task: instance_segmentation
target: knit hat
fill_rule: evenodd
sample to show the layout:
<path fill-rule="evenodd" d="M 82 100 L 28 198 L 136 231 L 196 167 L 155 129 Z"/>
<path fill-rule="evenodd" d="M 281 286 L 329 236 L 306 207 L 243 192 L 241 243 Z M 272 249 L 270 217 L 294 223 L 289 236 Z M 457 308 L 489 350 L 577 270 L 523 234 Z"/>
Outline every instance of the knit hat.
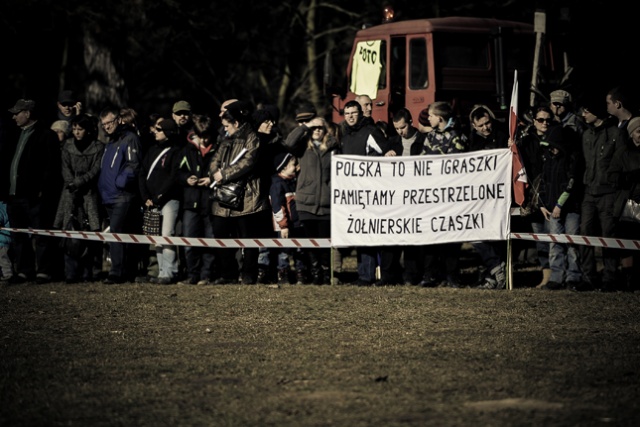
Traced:
<path fill-rule="evenodd" d="M 572 102 L 572 98 L 570 93 L 564 90 L 555 90 L 550 93 L 550 102 L 555 103 L 553 102 L 557 102 L 566 105 Z"/>
<path fill-rule="evenodd" d="M 271 104 L 265 104 L 262 108 L 268 112 L 275 123 L 278 123 L 280 117 L 280 113 L 279 109 L 277 105 Z"/>
<path fill-rule="evenodd" d="M 17 114 L 21 112 L 22 111 L 33 111 L 35 108 L 35 101 L 31 100 L 23 99 L 19 99 L 13 107 L 8 110 L 9 112 L 13 114 Z"/>
<path fill-rule="evenodd" d="M 288 163 L 292 157 L 293 157 L 291 153 L 285 152 L 278 152 L 274 157 L 274 165 L 276 172 L 280 172 Z"/>
<path fill-rule="evenodd" d="M 186 101 L 182 100 L 181 101 L 177 101 L 173 106 L 172 108 L 172 112 L 175 113 L 182 111 L 192 112 L 191 111 L 192 109 L 190 103 Z"/>
<path fill-rule="evenodd" d="M 639 127 L 640 127 L 640 117 L 634 117 L 628 122 L 627 126 L 627 130 L 630 136 L 633 132 L 633 131 Z"/>
<path fill-rule="evenodd" d="M 51 128 L 52 130 L 57 131 L 62 131 L 67 136 L 70 132 L 70 125 L 68 121 L 64 120 L 57 120 L 52 123 Z"/>
<path fill-rule="evenodd" d="M 275 122 L 274 118 L 272 117 L 270 112 L 263 108 L 257 110 L 253 113 L 252 117 L 256 125 L 259 125 L 266 121 L 270 120 Z"/>
<path fill-rule="evenodd" d="M 316 117 L 317 115 L 315 108 L 312 104 L 306 103 L 296 108 L 296 115 L 295 120 L 299 123 L 301 123 L 309 121 Z"/>
<path fill-rule="evenodd" d="M 231 115 L 231 117 L 239 122 L 243 123 L 249 120 L 252 116 L 252 112 L 253 108 L 251 104 L 247 102 L 238 100 L 230 104 L 226 107 L 226 112 Z"/>
<path fill-rule="evenodd" d="M 163 119 L 158 125 L 163 131 L 168 138 L 171 135 L 176 135 L 180 132 L 176 123 L 173 119 Z"/>
<path fill-rule="evenodd" d="M 608 115 L 606 109 L 605 96 L 590 94 L 583 99 L 582 99 L 580 103 L 582 107 L 600 119 L 606 119 Z"/>
<path fill-rule="evenodd" d="M 421 111 L 419 115 L 418 120 L 418 121 L 421 125 L 426 126 L 430 126 L 430 123 L 428 119 L 429 115 L 429 110 L 430 109 L 426 108 L 422 110 Z"/>

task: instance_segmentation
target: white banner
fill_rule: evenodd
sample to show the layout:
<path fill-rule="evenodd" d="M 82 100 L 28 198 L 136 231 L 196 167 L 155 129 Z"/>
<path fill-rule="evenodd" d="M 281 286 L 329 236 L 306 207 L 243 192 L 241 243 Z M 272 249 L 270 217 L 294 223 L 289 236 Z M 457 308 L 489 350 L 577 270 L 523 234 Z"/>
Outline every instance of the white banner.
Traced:
<path fill-rule="evenodd" d="M 400 245 L 422 245 L 436 243 L 488 240 L 506 240 L 510 229 L 512 154 L 509 149 L 496 149 L 466 153 L 440 155 L 389 157 L 372 157 L 348 155 L 334 155 L 332 159 L 332 181 L 331 242 L 334 247 Z"/>

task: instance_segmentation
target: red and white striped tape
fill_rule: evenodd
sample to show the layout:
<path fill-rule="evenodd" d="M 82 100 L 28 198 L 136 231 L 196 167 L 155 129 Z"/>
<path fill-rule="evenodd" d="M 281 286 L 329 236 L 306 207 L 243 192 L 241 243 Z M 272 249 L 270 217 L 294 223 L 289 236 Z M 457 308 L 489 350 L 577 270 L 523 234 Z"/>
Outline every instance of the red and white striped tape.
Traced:
<path fill-rule="evenodd" d="M 331 239 L 327 238 L 305 239 L 294 238 L 290 239 L 266 238 L 254 239 L 232 239 L 198 238 L 163 236 L 152 236 L 133 234 L 52 230 L 5 228 L 0 227 L 0 230 L 4 229 L 14 232 L 20 232 L 32 234 L 107 242 L 116 242 L 142 244 L 210 247 L 221 248 L 331 248 Z M 571 244 L 623 249 L 640 249 L 640 241 L 635 240 L 560 234 L 510 233 L 509 238 L 514 239 Z"/>
<path fill-rule="evenodd" d="M 549 234 L 521 233 L 510 233 L 510 237 L 513 239 L 529 240 L 536 241 L 572 244 L 610 248 L 627 249 L 640 249 L 640 241 L 635 240 L 586 236 L 559 234 L 561 235 Z"/>
<path fill-rule="evenodd" d="M 95 232 L 52 230 L 6 228 L 7 230 L 32 234 L 97 241 L 160 245 L 191 246 L 222 248 L 315 248 L 331 247 L 330 239 L 300 239 L 296 238 L 284 239 L 269 238 L 253 239 L 227 239 L 205 238 L 193 238 L 173 236 L 151 236 L 134 234 Z"/>

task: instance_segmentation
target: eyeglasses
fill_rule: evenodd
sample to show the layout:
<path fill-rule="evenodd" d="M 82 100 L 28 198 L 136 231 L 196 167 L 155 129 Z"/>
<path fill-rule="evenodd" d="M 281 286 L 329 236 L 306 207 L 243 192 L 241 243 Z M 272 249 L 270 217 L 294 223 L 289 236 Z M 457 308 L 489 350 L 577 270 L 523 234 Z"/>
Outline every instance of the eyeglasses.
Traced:
<path fill-rule="evenodd" d="M 115 117 L 115 118 L 109 121 L 103 122 L 101 123 L 102 127 L 107 127 L 113 124 L 117 121 L 118 117 Z"/>
<path fill-rule="evenodd" d="M 324 132 L 325 128 L 322 126 L 312 126 L 314 127 L 309 127 L 309 129 L 313 132 L 319 130 L 323 130 Z"/>
<path fill-rule="evenodd" d="M 564 105 L 563 103 L 559 102 L 552 102 L 552 105 L 556 107 L 563 107 Z"/>
<path fill-rule="evenodd" d="M 552 121 L 552 119 L 550 118 L 535 118 L 535 121 L 542 124 L 543 123 L 551 123 Z"/>

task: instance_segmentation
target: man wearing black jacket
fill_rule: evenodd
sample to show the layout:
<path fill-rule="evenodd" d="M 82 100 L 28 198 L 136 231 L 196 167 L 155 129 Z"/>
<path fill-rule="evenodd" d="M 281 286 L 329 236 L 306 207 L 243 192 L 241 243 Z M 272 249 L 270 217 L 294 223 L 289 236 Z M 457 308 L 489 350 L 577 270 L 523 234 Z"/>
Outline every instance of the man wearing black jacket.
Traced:
<path fill-rule="evenodd" d="M 17 142 L 9 151 L 11 161 L 9 171 L 9 186 L 8 213 L 12 227 L 19 228 L 51 229 L 62 186 L 61 161 L 60 144 L 56 133 L 50 129 L 48 124 L 38 120 L 35 101 L 21 98 L 9 111 L 20 130 Z M 48 236 L 31 235 L 24 233 L 13 233 L 14 261 L 16 273 L 13 277 L 13 283 L 21 283 L 34 280 L 38 283 L 46 283 L 52 280 L 61 270 L 62 261 L 57 250 L 58 239 Z M 31 240 L 35 240 L 35 253 Z"/>

